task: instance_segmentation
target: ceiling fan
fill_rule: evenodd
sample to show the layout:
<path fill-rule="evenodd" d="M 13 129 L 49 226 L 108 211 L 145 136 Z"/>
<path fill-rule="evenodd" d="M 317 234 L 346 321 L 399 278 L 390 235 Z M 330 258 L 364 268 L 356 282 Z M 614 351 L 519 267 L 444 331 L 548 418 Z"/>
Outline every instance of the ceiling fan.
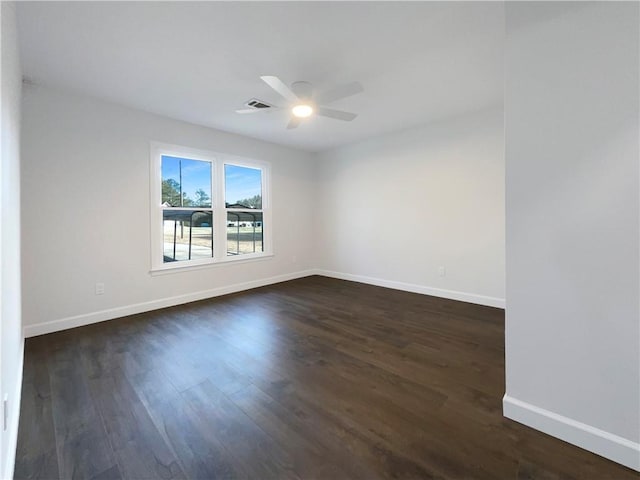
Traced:
<path fill-rule="evenodd" d="M 286 107 L 273 105 L 256 99 L 251 99 L 244 105 L 250 108 L 236 110 L 237 113 L 246 114 L 286 108 L 290 110 L 291 117 L 286 129 L 293 129 L 299 126 L 301 122 L 313 115 L 322 116 L 344 121 L 351 121 L 356 118 L 357 114 L 325 107 L 326 104 L 354 95 L 363 91 L 363 86 L 358 82 L 349 83 L 314 96 L 313 85 L 305 81 L 298 81 L 293 83 L 290 88 L 276 76 L 261 76 L 260 78 L 288 102 Z"/>

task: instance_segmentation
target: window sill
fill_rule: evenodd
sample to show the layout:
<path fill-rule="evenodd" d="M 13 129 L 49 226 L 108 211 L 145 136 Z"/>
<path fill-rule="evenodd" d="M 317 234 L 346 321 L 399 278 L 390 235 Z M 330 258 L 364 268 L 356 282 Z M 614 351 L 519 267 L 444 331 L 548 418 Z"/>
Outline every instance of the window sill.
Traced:
<path fill-rule="evenodd" d="M 270 253 L 263 253 L 261 254 L 247 254 L 240 257 L 229 257 L 223 260 L 212 261 L 203 263 L 178 265 L 170 264 L 155 268 L 150 270 L 149 273 L 152 276 L 156 276 L 176 273 L 180 273 L 197 270 L 234 265 L 273 259 L 274 254 Z M 186 263 L 185 260 L 179 263 Z"/>

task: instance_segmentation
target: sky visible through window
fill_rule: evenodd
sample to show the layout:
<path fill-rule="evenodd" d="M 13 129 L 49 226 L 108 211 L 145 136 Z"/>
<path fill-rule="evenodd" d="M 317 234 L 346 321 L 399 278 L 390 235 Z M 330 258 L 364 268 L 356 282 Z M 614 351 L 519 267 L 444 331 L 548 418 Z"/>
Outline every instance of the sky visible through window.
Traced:
<path fill-rule="evenodd" d="M 183 197 L 189 199 L 190 203 L 185 203 L 184 206 L 211 206 L 211 162 L 162 155 L 162 178 L 163 184 L 169 181 L 179 189 L 181 181 Z M 237 165 L 225 164 L 225 201 L 229 204 L 235 204 L 257 196 L 261 198 L 257 203 L 261 208 L 262 180 L 261 170 Z M 173 206 L 180 206 L 178 201 L 173 200 L 169 202 Z M 197 201 L 203 199 L 202 192 L 205 196 L 205 201 Z M 256 206 L 255 200 L 251 205 Z"/>
<path fill-rule="evenodd" d="M 173 180 L 177 190 L 180 188 L 180 181 L 182 181 L 182 192 L 184 197 L 192 201 L 191 205 L 202 206 L 211 206 L 211 163 L 206 161 L 201 161 L 168 156 L 162 156 L 162 179 L 163 183 Z M 172 206 L 180 206 L 179 202 L 171 201 Z"/>
<path fill-rule="evenodd" d="M 243 200 L 250 199 L 256 196 L 261 196 L 262 192 L 261 183 L 261 170 L 257 169 L 233 165 L 225 164 L 225 199 L 227 203 L 232 204 L 238 203 Z M 258 203 L 261 205 L 261 201 Z"/>

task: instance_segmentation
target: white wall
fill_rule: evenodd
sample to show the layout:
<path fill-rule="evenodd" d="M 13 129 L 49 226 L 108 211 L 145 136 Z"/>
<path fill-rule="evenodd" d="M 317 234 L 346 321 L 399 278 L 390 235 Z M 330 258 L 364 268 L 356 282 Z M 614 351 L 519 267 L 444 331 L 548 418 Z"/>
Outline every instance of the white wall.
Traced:
<path fill-rule="evenodd" d="M 614 2 L 589 3 L 507 2 L 506 109 L 507 300 L 506 339 L 507 394 L 504 405 L 507 416 L 640 470 L 640 436 L 639 225 L 639 3 Z"/>
<path fill-rule="evenodd" d="M 255 286 L 263 282 L 289 278 L 311 267 L 308 260 L 313 241 L 311 210 L 313 200 L 309 194 L 313 181 L 312 156 L 302 152 L 157 116 L 92 99 L 30 86 L 25 90 L 22 155 L 24 323 L 27 336 L 230 291 L 230 285 Z M 149 140 L 242 156 L 271 162 L 274 257 L 270 259 L 156 276 L 150 276 L 149 163 Z M 105 283 L 106 294 L 97 297 L 93 289 L 97 281 Z"/>
<path fill-rule="evenodd" d="M 318 155 L 318 266 L 334 276 L 500 307 L 504 301 L 504 157 L 503 113 L 500 105 L 496 108 L 375 138 Z M 446 277 L 438 276 L 441 265 L 446 268 Z"/>
<path fill-rule="evenodd" d="M 12 478 L 13 472 L 18 422 L 22 373 L 23 341 L 21 323 L 20 252 L 20 103 L 22 78 L 17 46 L 15 4 L 8 2 L 0 2 L 1 28 L 1 117 L 0 202 L 0 264 L 1 268 L 0 283 L 0 353 L 1 363 L 0 390 L 3 398 L 8 395 L 8 419 L 6 430 L 0 430 L 0 478 Z M 2 415 L 2 406 L 0 402 L 0 424 Z"/>

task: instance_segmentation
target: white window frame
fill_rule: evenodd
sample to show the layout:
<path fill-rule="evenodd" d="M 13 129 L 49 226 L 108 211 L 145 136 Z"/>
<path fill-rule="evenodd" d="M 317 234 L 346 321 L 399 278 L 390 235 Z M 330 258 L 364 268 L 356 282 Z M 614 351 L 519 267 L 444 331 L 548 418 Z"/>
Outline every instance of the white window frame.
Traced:
<path fill-rule="evenodd" d="M 150 273 L 165 273 L 210 267 L 216 265 L 262 260 L 273 256 L 271 239 L 272 223 L 271 219 L 270 176 L 270 166 L 268 162 L 187 147 L 156 142 L 150 143 L 150 223 L 151 245 L 151 266 Z M 200 210 L 212 210 L 213 246 L 213 257 L 209 258 L 168 262 L 164 263 L 164 244 L 163 225 L 161 156 L 170 156 L 210 162 L 212 167 L 211 192 L 212 207 Z M 262 210 L 263 217 L 262 230 L 263 251 L 238 255 L 227 255 L 227 212 L 225 194 L 225 179 L 224 168 L 225 164 L 257 169 L 261 170 L 262 188 Z M 196 207 L 184 207 L 184 210 L 200 209 Z"/>

